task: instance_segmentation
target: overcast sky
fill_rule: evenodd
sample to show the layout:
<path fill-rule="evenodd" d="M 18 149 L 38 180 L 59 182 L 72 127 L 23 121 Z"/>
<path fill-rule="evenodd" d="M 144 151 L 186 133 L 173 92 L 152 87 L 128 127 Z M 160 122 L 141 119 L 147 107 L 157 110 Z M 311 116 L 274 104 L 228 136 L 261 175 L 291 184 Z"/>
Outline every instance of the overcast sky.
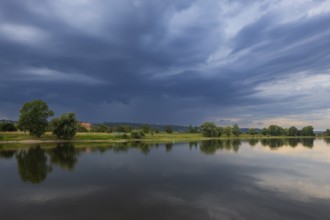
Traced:
<path fill-rule="evenodd" d="M 79 119 L 84 121 L 99 122 L 107 121 L 120 122 L 168 123 L 186 125 L 197 125 L 205 121 L 213 121 L 220 125 L 237 123 L 242 127 L 264 127 L 274 123 L 283 126 L 295 125 L 299 127 L 311 124 L 317 129 L 330 128 L 330 1 L 324 0 L 258 0 L 88 0 L 0 0 L 0 119 L 17 119 L 19 110 L 24 102 L 42 98 L 58 114 L 70 111 L 76 112 Z"/>

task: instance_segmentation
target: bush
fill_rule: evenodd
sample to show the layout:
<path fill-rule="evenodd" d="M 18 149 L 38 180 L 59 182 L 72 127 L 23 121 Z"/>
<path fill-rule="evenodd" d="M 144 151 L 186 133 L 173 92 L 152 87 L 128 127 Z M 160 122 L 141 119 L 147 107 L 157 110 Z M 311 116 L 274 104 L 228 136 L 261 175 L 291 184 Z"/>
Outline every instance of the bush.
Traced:
<path fill-rule="evenodd" d="M 200 130 L 203 136 L 208 137 L 218 137 L 220 134 L 220 129 L 218 129 L 216 125 L 212 122 L 207 122 L 203 123 L 200 127 Z"/>
<path fill-rule="evenodd" d="M 63 114 L 60 117 L 53 119 L 51 123 L 53 128 L 54 128 L 53 133 L 53 134 L 57 136 L 58 138 L 67 140 L 71 139 L 75 136 L 78 129 L 78 125 L 79 123 L 77 119 L 76 118 L 74 113 L 70 113 L 66 114 L 67 113 Z"/>
<path fill-rule="evenodd" d="M 89 132 L 89 130 L 85 127 L 80 124 L 78 124 L 77 132 Z"/>
<path fill-rule="evenodd" d="M 0 131 L 17 131 L 17 129 L 13 123 L 11 123 L 7 122 L 9 123 L 4 123 L 0 124 Z"/>
<path fill-rule="evenodd" d="M 144 132 L 141 130 L 132 130 L 130 136 L 131 134 L 131 138 L 138 139 L 139 139 L 145 136 Z"/>
<path fill-rule="evenodd" d="M 173 133 L 173 130 L 171 126 L 166 126 L 165 128 L 165 132 L 168 133 Z"/>

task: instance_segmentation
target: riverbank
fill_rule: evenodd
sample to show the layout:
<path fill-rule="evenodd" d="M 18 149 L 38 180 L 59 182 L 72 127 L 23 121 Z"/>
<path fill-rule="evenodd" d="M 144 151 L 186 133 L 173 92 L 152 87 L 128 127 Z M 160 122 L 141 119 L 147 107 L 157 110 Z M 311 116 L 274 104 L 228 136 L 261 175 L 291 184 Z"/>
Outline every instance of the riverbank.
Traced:
<path fill-rule="evenodd" d="M 62 140 L 58 139 L 50 133 L 46 133 L 46 134 L 39 138 L 30 136 L 28 133 L 20 132 L 0 132 L 0 144 L 8 144 L 12 143 L 25 144 L 57 143 L 64 143 L 71 142 L 75 143 L 94 142 L 127 142 L 132 141 L 155 142 L 186 142 L 207 140 L 228 139 L 261 139 L 284 138 L 314 138 L 309 136 L 299 136 L 295 137 L 289 136 L 275 136 L 253 135 L 243 134 L 238 137 L 236 136 L 232 136 L 228 137 L 224 136 L 213 138 L 205 137 L 198 133 L 171 133 L 173 134 L 165 133 L 147 134 L 146 136 L 140 139 L 134 139 L 130 138 L 129 134 L 121 133 L 77 133 L 75 139 L 71 140 Z"/>

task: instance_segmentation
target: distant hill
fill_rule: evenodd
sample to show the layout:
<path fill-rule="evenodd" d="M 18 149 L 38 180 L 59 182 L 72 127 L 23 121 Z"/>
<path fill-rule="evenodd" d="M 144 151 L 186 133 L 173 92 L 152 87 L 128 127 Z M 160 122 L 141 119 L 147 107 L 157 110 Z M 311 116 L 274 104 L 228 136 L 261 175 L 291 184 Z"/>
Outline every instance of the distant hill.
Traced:
<path fill-rule="evenodd" d="M 19 122 L 12 120 L 10 120 L 2 119 L 1 118 L 0 123 L 14 123 L 15 124 Z"/>
<path fill-rule="evenodd" d="M 166 126 L 171 126 L 174 132 L 188 132 L 189 128 L 189 126 L 174 125 L 168 124 L 170 125 L 156 124 L 148 124 L 151 128 L 156 129 L 160 131 L 165 131 Z M 109 126 L 114 126 L 123 125 L 130 126 L 134 128 L 139 128 L 146 124 L 144 123 L 139 123 L 121 122 L 106 122 L 102 123 L 93 123 L 96 124 L 105 124 Z M 246 133 L 247 132 L 249 128 L 241 128 L 241 132 L 244 133 Z M 258 133 L 262 130 L 257 128 L 256 129 L 256 130 Z"/>

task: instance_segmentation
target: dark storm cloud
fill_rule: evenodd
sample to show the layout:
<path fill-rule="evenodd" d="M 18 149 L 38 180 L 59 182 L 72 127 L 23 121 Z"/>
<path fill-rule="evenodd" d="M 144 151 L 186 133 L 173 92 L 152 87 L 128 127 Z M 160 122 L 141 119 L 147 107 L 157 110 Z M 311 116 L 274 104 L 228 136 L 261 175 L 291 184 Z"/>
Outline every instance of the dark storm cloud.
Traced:
<path fill-rule="evenodd" d="M 17 118 L 18 107 L 25 101 L 37 98 L 42 98 L 59 111 L 74 110 L 83 119 L 95 121 L 141 121 L 165 123 L 199 123 L 204 120 L 217 120 L 222 118 L 230 121 L 234 118 L 244 121 L 244 115 L 249 115 L 252 125 L 255 118 L 277 117 L 282 115 L 284 110 L 293 115 L 302 114 L 321 107 L 325 109 L 330 107 L 316 99 L 313 106 L 309 103 L 313 98 L 314 87 L 310 86 L 308 91 L 276 95 L 276 83 L 280 82 L 282 89 L 286 91 L 288 86 L 281 81 L 287 78 L 291 80 L 296 76 L 301 78 L 308 77 L 329 75 L 330 64 L 329 60 L 330 36 L 329 28 L 330 14 L 326 11 L 319 10 L 329 6 L 319 1 L 312 2 L 293 12 L 286 12 L 292 5 L 282 2 L 276 4 L 239 1 L 137 1 L 31 1 L 0 1 L 0 68 L 1 72 L 0 93 L 0 104 L 7 107 L 0 110 L 0 117 Z M 279 108 L 288 103 L 299 103 L 303 108 L 291 104 L 290 108 Z M 328 87 L 324 87 L 321 94 L 328 94 Z M 275 96 L 269 95 L 269 91 L 274 91 Z M 271 103 L 275 107 L 268 107 Z"/>

